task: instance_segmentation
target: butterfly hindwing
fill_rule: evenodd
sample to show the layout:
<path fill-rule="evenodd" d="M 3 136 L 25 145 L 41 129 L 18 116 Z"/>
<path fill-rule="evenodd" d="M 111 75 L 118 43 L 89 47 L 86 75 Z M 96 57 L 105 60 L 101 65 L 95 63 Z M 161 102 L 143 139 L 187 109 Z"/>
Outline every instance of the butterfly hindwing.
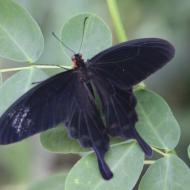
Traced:
<path fill-rule="evenodd" d="M 102 175 L 105 179 L 110 179 L 113 175 L 106 163 L 104 159 L 104 156 L 107 151 L 109 147 L 109 138 L 106 132 L 106 130 L 100 115 L 97 108 L 96 107 L 94 97 L 92 92 L 92 88 L 90 83 L 85 83 L 77 82 L 73 87 L 75 90 L 75 96 L 73 96 L 73 100 L 70 113 L 65 123 L 66 126 L 71 137 L 75 138 L 79 138 L 78 139 L 80 143 L 83 147 L 89 147 L 93 148 L 96 154 L 98 160 L 98 164 Z M 72 131 L 75 131 L 74 136 L 72 132 Z"/>
<path fill-rule="evenodd" d="M 114 84 L 122 88 L 129 88 L 143 80 L 166 64 L 174 55 L 174 47 L 168 42 L 162 39 L 154 38 L 147 38 L 143 39 L 133 40 L 126 42 L 122 43 L 112 47 L 98 54 L 94 57 L 88 61 L 88 67 L 91 72 L 100 77 L 108 78 Z"/>
<path fill-rule="evenodd" d="M 99 94 L 102 104 L 102 110 L 105 117 L 106 127 L 107 125 L 108 133 L 112 136 L 119 136 L 126 139 L 131 138 L 135 138 L 145 153 L 149 158 L 152 154 L 152 150 L 148 144 L 142 139 L 138 133 L 135 128 L 135 125 L 138 119 L 137 114 L 135 110 L 136 104 L 136 99 L 133 93 L 132 88 L 128 89 L 122 89 L 115 86 L 107 79 L 102 80 L 102 79 L 96 76 L 94 76 L 93 81 L 93 83 L 96 88 L 98 94 Z"/>

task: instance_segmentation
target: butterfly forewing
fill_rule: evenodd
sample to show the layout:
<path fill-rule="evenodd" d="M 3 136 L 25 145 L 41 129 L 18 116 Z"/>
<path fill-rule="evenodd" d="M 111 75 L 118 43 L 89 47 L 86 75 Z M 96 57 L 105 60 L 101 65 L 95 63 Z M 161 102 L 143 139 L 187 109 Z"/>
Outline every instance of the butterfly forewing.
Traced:
<path fill-rule="evenodd" d="M 26 93 L 22 96 L 11 106 L 7 110 L 0 118 L 0 144 L 7 144 L 15 142 L 37 133 L 48 129 L 55 126 L 59 123 L 64 120 L 66 116 L 63 112 L 64 108 L 68 105 L 68 97 L 71 97 L 68 93 L 72 93 L 72 83 L 74 82 L 71 70 L 66 72 L 62 73 L 48 79 L 33 88 Z M 68 94 L 64 99 L 62 96 L 66 96 Z"/>
<path fill-rule="evenodd" d="M 88 63 L 88 67 L 94 75 L 109 79 L 114 84 L 122 88 L 128 88 L 138 83 L 146 78 L 151 74 L 166 64 L 174 55 L 174 49 L 172 45 L 168 42 L 164 40 L 155 38 L 144 38 L 146 39 L 141 39 L 128 41 L 112 47 L 100 53 L 91 59 Z"/>

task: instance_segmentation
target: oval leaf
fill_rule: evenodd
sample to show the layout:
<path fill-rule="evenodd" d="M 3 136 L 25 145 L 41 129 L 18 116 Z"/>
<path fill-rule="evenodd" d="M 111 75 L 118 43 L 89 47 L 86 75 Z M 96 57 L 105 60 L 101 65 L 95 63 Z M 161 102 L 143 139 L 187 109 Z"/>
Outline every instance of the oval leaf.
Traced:
<path fill-rule="evenodd" d="M 16 144 L 6 145 L 7 146 L 0 145 L 0 153 L 1 151 L 0 161 L 2 169 L 1 170 L 1 181 L 4 181 L 9 183 L 10 177 L 13 184 L 14 183 L 22 182 L 28 179 L 30 171 L 31 171 L 32 167 L 33 167 L 31 163 L 33 159 L 31 149 L 31 147 L 27 140 L 23 142 L 15 143 Z"/>
<path fill-rule="evenodd" d="M 0 88 L 0 115 L 16 100 L 27 91 L 35 85 L 31 84 L 34 82 L 38 82 L 42 81 L 48 77 L 42 70 L 38 69 L 27 69 L 29 70 L 25 70 L 18 72 L 4 82 L 2 86 Z"/>
<path fill-rule="evenodd" d="M 137 109 L 139 120 L 136 126 L 138 131 L 143 138 L 151 145 L 158 148 L 163 149 L 170 150 L 175 148 L 179 141 L 180 135 L 180 128 L 168 105 L 167 104 L 161 97 L 150 91 L 144 90 L 140 90 L 135 92 L 138 102 Z"/>
<path fill-rule="evenodd" d="M 190 184 L 190 170 L 187 166 L 181 159 L 174 155 L 169 155 L 168 157 L 162 158 L 157 161 L 152 165 L 150 167 L 145 174 L 142 179 L 139 186 L 139 190 L 149 190 L 147 189 L 156 190 L 189 190 Z"/>
<path fill-rule="evenodd" d="M 64 26 L 62 30 L 62 41 L 69 47 L 77 53 L 80 51 L 81 52 L 85 60 L 89 59 L 101 51 L 111 46 L 112 44 L 112 34 L 109 28 L 102 19 L 92 14 L 87 13 L 85 14 L 81 14 L 74 17 L 69 20 Z M 68 54 L 69 56 L 73 53 L 64 48 Z M 85 17 L 89 17 L 86 21 L 85 28 L 84 27 L 84 23 Z M 84 30 L 84 37 L 83 34 L 83 28 Z M 82 39 L 82 35 L 83 37 L 83 42 Z M 82 46 L 81 46 L 81 42 L 82 42 Z M 80 45 L 81 47 L 81 51 L 80 49 Z"/>
<path fill-rule="evenodd" d="M 106 156 L 106 160 L 114 174 L 114 176 L 111 180 L 107 181 L 103 179 L 100 174 L 98 169 L 96 157 L 95 157 L 94 153 L 88 155 L 79 160 L 75 166 L 71 170 L 66 179 L 65 188 L 67 190 L 77 190 L 75 189 L 82 190 L 117 190 L 115 189 L 124 190 L 131 190 L 136 183 L 139 177 L 143 167 L 144 158 L 144 154 L 136 143 L 135 141 L 131 143 L 127 143 L 116 146 L 111 148 L 108 152 Z"/>
<path fill-rule="evenodd" d="M 43 36 L 40 29 L 38 25 L 26 10 L 22 7 L 16 3 L 11 0 L 4 0 L 6 1 L 1 0 L 0 3 L 0 56 L 6 58 L 16 61 L 25 62 L 34 62 L 38 59 L 41 54 L 43 50 L 44 44 Z"/>
<path fill-rule="evenodd" d="M 77 141 L 77 140 L 69 138 L 66 130 L 63 124 L 60 124 L 58 127 L 54 128 L 40 134 L 40 139 L 41 143 L 45 149 L 46 148 L 49 151 L 59 153 L 78 153 L 91 151 L 88 149 L 82 148 Z"/>
<path fill-rule="evenodd" d="M 190 160 L 190 144 L 188 147 L 188 156 Z"/>
<path fill-rule="evenodd" d="M 65 185 L 65 181 L 67 174 L 65 173 L 58 173 L 60 174 L 56 174 L 48 177 L 38 182 L 31 184 L 31 186 L 27 189 L 30 190 L 64 190 Z"/>

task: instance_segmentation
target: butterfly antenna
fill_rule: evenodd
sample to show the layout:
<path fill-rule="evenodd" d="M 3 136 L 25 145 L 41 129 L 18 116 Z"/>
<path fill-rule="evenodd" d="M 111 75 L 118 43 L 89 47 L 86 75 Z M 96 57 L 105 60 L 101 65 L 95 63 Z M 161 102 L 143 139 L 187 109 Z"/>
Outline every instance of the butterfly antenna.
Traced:
<path fill-rule="evenodd" d="M 74 54 L 75 54 L 77 53 L 65 44 L 64 43 L 53 31 L 52 33 L 53 37 L 55 37 L 55 39 L 59 41 L 62 45 Z"/>
<path fill-rule="evenodd" d="M 79 50 L 78 52 L 80 53 L 82 46 L 84 38 L 85 30 L 86 24 L 88 17 L 85 17 L 83 25 L 83 29 L 82 38 Z"/>

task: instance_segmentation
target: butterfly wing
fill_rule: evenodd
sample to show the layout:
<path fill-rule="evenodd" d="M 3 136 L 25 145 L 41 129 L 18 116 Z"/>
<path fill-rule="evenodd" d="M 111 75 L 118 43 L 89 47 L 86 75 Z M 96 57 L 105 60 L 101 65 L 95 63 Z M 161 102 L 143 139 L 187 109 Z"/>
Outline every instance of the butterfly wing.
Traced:
<path fill-rule="evenodd" d="M 108 133 L 112 136 L 119 136 L 126 139 L 131 138 L 135 138 L 147 156 L 150 157 L 152 156 L 152 150 L 150 146 L 142 139 L 138 133 L 135 128 L 135 125 L 138 119 L 137 114 L 135 110 L 136 103 L 136 99 L 133 93 L 132 88 L 126 90 L 119 88 L 115 86 L 107 79 L 102 80 L 102 79 L 96 76 L 94 76 L 93 81 L 93 83 L 100 97 L 102 104 L 102 111 L 105 117 L 106 127 L 107 125 Z"/>
<path fill-rule="evenodd" d="M 137 115 L 135 110 L 136 102 L 135 96 L 133 94 L 132 90 L 132 86 L 138 83 L 163 66 L 174 56 L 174 49 L 172 45 L 168 42 L 164 40 L 155 38 L 148 38 L 142 39 L 134 40 L 122 43 L 118 45 L 112 47 L 100 53 L 88 61 L 87 66 L 90 74 L 91 74 L 93 83 L 96 88 L 99 95 L 101 99 L 103 110 L 105 116 L 106 124 L 109 129 L 109 135 L 120 136 L 126 138 L 134 138 L 136 139 L 147 156 L 152 156 L 152 151 L 150 147 L 140 136 L 135 129 L 135 124 L 138 120 Z"/>
<path fill-rule="evenodd" d="M 69 99 L 61 99 L 61 95 L 69 96 L 65 94 L 71 93 L 70 91 L 71 87 L 74 82 L 72 72 L 68 71 L 63 73 L 56 75 L 44 81 L 27 92 L 17 100 L 14 104 L 10 106 L 0 118 L 0 144 L 7 144 L 15 142 L 23 139 L 27 137 L 53 127 L 65 119 L 65 115 L 61 113 L 65 110 L 65 106 L 63 103 L 67 103 Z"/>
<path fill-rule="evenodd" d="M 173 46 L 168 42 L 162 39 L 154 38 L 147 38 L 143 39 L 140 39 L 128 41 L 112 47 L 100 53 L 94 57 L 90 60 L 89 60 L 87 65 L 90 71 L 96 75 L 100 76 L 100 77 L 104 76 L 104 78 L 109 78 L 113 84 L 122 88 L 126 88 L 131 87 L 136 84 L 143 80 L 151 74 L 166 64 L 174 55 L 175 50 Z"/>
<path fill-rule="evenodd" d="M 70 137 L 78 139 L 83 147 L 89 147 L 93 148 L 97 156 L 99 167 L 102 174 L 105 179 L 110 179 L 113 175 L 104 160 L 104 155 L 108 149 L 109 143 L 109 139 L 106 133 L 105 128 L 94 102 L 94 98 L 89 84 L 79 81 L 80 77 L 78 71 L 70 70 L 51 77 L 30 90 L 16 101 L 0 118 L 0 144 L 7 144 L 19 141 L 40 132 L 56 126 L 60 123 L 64 122 L 70 136 Z"/>
<path fill-rule="evenodd" d="M 69 123 L 66 122 L 66 126 L 69 132 L 72 127 L 76 132 L 79 132 L 74 137 L 79 139 L 79 141 L 83 147 L 92 147 L 94 150 L 96 154 L 100 171 L 104 179 L 110 179 L 113 175 L 109 168 L 105 162 L 104 160 L 104 156 L 108 149 L 109 143 L 109 139 L 107 134 L 106 129 L 103 123 L 100 115 L 99 112 L 96 107 L 94 97 L 92 92 L 92 88 L 90 83 L 84 83 L 78 83 L 75 87 L 77 95 L 75 97 L 75 107 L 73 103 L 73 105 L 75 108 L 75 113 L 71 114 L 69 119 Z M 74 125 L 78 121 L 79 125 Z"/>

